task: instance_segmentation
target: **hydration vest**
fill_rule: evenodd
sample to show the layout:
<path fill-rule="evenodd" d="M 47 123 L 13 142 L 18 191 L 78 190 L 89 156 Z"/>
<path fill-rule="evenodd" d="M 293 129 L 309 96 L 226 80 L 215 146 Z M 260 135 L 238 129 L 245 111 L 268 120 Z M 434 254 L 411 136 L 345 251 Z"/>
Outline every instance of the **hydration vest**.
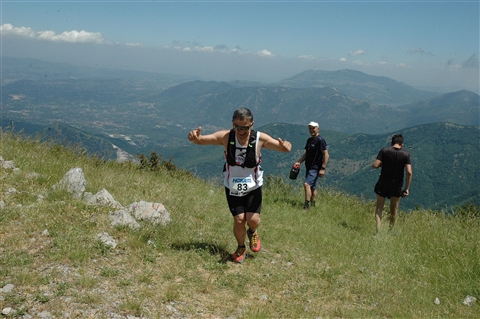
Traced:
<path fill-rule="evenodd" d="M 256 144 L 257 132 L 252 129 L 250 133 L 248 144 L 246 148 L 245 160 L 241 167 L 253 168 L 259 165 L 261 160 L 257 164 L 256 157 Z M 235 129 L 230 130 L 228 143 L 227 150 L 227 163 L 231 166 L 237 166 L 235 159 L 235 157 L 237 146 L 236 148 Z"/>

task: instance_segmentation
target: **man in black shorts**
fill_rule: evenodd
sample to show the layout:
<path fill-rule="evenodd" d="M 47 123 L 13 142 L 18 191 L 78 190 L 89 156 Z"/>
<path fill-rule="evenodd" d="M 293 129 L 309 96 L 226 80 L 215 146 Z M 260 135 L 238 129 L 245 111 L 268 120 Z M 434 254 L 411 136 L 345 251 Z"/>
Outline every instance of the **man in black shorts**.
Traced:
<path fill-rule="evenodd" d="M 246 256 L 245 240 L 248 235 L 251 251 L 256 252 L 261 251 L 261 243 L 257 229 L 260 223 L 260 215 L 262 203 L 263 170 L 260 165 L 261 161 L 261 152 L 262 148 L 288 153 L 291 149 L 291 143 L 280 138 L 275 139 L 265 133 L 253 130 L 253 115 L 248 108 L 239 108 L 234 113 L 232 119 L 232 130 L 222 130 L 206 135 L 201 135 L 201 127 L 191 131 L 188 136 L 189 140 L 195 144 L 202 145 L 214 145 L 223 146 L 225 161 L 223 172 L 225 191 L 229 209 L 233 217 L 233 232 L 238 244 L 236 251 L 232 255 L 232 260 L 237 263 L 242 263 Z"/>
<path fill-rule="evenodd" d="M 412 169 L 410 156 L 409 152 L 403 149 L 404 141 L 402 134 L 397 134 L 392 136 L 391 147 L 385 147 L 381 149 L 372 165 L 374 169 L 381 167 L 381 173 L 377 183 L 376 183 L 374 191 L 377 195 L 375 213 L 377 235 L 380 231 L 382 214 L 386 198 L 390 199 L 390 231 L 394 227 L 398 212 L 400 197 L 405 197 L 409 195 L 409 189 L 412 178 Z M 403 189 L 404 169 L 406 172 L 406 179 L 405 186 Z"/>

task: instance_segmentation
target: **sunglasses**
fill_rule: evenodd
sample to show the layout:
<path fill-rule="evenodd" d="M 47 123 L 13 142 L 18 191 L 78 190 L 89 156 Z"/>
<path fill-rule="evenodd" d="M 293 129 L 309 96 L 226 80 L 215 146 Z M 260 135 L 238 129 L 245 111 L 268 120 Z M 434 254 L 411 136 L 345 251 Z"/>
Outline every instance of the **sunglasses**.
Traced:
<path fill-rule="evenodd" d="M 235 130 L 240 131 L 245 131 L 249 130 L 252 125 L 245 126 L 241 126 L 234 124 L 233 125 Z"/>

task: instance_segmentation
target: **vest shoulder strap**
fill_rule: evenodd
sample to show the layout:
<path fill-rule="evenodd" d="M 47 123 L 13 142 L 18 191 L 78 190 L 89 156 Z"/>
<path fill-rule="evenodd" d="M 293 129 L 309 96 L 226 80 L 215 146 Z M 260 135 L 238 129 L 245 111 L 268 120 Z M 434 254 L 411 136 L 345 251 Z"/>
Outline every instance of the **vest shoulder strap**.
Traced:
<path fill-rule="evenodd" d="M 242 167 L 252 168 L 258 165 L 256 158 L 256 147 L 257 131 L 251 129 L 249 141 L 246 150 L 245 161 Z M 236 148 L 235 130 L 231 128 L 229 135 L 228 145 L 227 150 L 227 163 L 231 166 L 236 166 L 235 155 Z"/>

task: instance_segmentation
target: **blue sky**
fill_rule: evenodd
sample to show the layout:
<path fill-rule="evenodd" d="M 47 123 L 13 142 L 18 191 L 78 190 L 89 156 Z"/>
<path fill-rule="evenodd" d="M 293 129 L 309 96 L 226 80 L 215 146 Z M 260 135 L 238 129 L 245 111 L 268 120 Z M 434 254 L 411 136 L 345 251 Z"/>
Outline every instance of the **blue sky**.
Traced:
<path fill-rule="evenodd" d="M 275 82 L 292 76 L 307 69 L 326 70 L 355 69 L 372 75 L 385 76 L 416 87 L 449 91 L 466 89 L 479 93 L 479 1 L 190 1 L 17 1 L 1 1 L 2 56 L 39 58 L 43 60 L 101 67 L 118 68 L 199 76 L 207 80 L 250 80 L 266 82 Z"/>

